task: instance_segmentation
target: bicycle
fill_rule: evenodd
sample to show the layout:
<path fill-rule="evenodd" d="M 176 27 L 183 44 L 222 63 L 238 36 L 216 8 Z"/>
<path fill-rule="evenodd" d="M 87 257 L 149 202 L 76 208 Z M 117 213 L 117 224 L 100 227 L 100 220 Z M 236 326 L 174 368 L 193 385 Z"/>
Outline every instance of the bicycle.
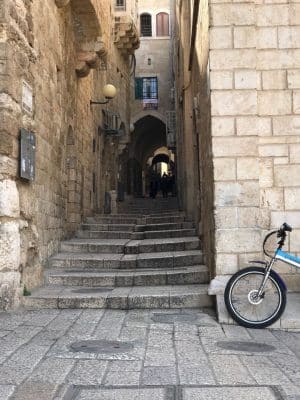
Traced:
<path fill-rule="evenodd" d="M 286 239 L 287 233 L 292 231 L 292 227 L 285 223 L 277 230 L 273 231 L 266 235 L 263 244 L 263 253 L 271 259 L 268 261 L 250 261 L 249 263 L 264 265 L 264 267 L 252 266 L 243 269 L 237 272 L 231 277 L 226 286 L 224 294 L 224 298 L 227 310 L 233 319 L 240 325 L 251 328 L 263 328 L 272 324 L 280 318 L 285 309 L 287 288 L 284 282 L 278 273 L 272 269 L 278 259 L 290 265 L 300 268 L 300 258 L 287 252 L 281 251 Z M 276 234 L 279 239 L 278 246 L 273 255 L 267 252 L 266 248 L 266 244 L 269 238 Z"/>

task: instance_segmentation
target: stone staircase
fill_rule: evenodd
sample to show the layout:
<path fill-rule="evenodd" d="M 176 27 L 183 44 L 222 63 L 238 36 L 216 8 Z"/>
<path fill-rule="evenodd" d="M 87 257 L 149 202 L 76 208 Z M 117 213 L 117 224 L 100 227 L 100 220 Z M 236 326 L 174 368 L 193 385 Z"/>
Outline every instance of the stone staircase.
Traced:
<path fill-rule="evenodd" d="M 177 210 L 177 199 L 139 199 L 131 203 L 123 204 L 119 214 L 109 215 L 97 215 L 87 218 L 73 239 L 62 242 L 60 252 L 49 260 L 49 267 L 45 273 L 45 286 L 33 291 L 31 296 L 23 298 L 25 306 L 31 308 L 111 308 L 122 309 L 145 308 L 181 308 L 208 307 L 212 306 L 212 299 L 207 293 L 208 272 L 203 260 L 199 239 L 192 222 L 188 221 L 183 213 Z"/>

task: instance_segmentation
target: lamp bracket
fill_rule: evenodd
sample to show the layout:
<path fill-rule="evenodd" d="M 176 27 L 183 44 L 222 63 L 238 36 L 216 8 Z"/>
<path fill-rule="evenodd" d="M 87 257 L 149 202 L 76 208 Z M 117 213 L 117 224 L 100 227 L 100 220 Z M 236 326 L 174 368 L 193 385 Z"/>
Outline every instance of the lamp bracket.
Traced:
<path fill-rule="evenodd" d="M 108 103 L 110 99 L 108 99 L 104 101 L 94 101 L 90 100 L 90 105 L 97 104 L 107 104 Z"/>

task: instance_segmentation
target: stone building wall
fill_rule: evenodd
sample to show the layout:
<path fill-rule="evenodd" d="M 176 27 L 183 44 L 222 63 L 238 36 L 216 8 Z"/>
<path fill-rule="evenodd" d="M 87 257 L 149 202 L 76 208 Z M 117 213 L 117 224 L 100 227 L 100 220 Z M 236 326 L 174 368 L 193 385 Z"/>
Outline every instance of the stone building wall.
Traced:
<path fill-rule="evenodd" d="M 163 0 L 158 2 L 154 2 L 150 0 L 139 0 L 138 5 L 138 10 L 139 16 L 144 13 L 149 13 L 152 17 L 152 37 L 140 37 L 141 44 L 136 53 L 136 64 L 135 77 L 153 77 L 157 76 L 158 80 L 158 111 L 153 113 L 162 117 L 163 121 L 165 120 L 166 112 L 173 109 L 171 94 L 171 90 L 174 86 L 172 64 L 172 42 L 171 40 L 173 28 L 172 24 L 173 8 L 170 0 Z M 170 36 L 161 37 L 156 35 L 156 15 L 161 12 L 165 12 L 169 14 L 170 18 L 169 26 L 170 32 Z M 143 110 L 143 104 L 142 100 L 135 100 L 134 86 L 132 88 L 133 96 L 133 100 L 131 105 L 132 121 L 135 122 L 148 113 Z M 150 58 L 150 66 L 148 63 Z"/>
<path fill-rule="evenodd" d="M 109 81 L 117 85 L 120 95 L 110 102 L 108 109 L 118 113 L 125 130 L 129 130 L 129 101 L 124 101 L 129 95 L 129 58 L 120 44 L 114 44 L 116 26 L 110 2 L 105 0 L 87 0 L 84 5 L 80 0 L 42 0 L 33 2 L 29 0 L 2 0 L 0 8 L 0 213 L 0 308 L 16 307 L 24 284 L 29 289 L 42 283 L 43 269 L 49 256 L 58 250 L 60 240 L 74 232 L 84 217 L 97 210 L 103 211 L 105 191 L 115 190 L 117 178 L 118 139 L 109 139 L 104 136 L 102 110 L 105 106 L 90 106 L 90 100 L 103 100 L 102 86 Z M 19 178 L 19 131 L 21 127 L 36 134 L 36 177 L 31 183 Z M 33 89 L 33 111 L 29 114 L 22 106 L 22 90 L 23 80 Z"/>
<path fill-rule="evenodd" d="M 299 243 L 300 227 L 299 223 L 300 207 L 299 197 L 300 185 L 299 177 L 300 169 L 299 149 L 300 119 L 299 97 L 300 81 L 300 3 L 296 1 L 277 1 L 226 3 L 215 1 L 210 4 L 210 52 L 213 154 L 214 162 L 216 241 L 216 272 L 217 276 L 232 274 L 248 260 L 260 257 L 262 240 L 267 230 L 278 228 L 284 222 L 290 223 L 294 229 L 286 249 L 299 255 Z M 278 264 L 279 271 L 286 274 L 285 279 L 290 290 L 300 290 L 300 276 L 295 269 Z M 220 315 L 222 319 L 222 310 L 220 305 Z"/>
<path fill-rule="evenodd" d="M 212 153 L 212 144 L 210 128 L 211 121 L 210 114 L 210 92 L 208 66 L 209 46 L 209 18 L 208 1 L 199 1 L 199 8 L 193 8 L 193 2 L 176 1 L 176 31 L 174 44 L 177 53 L 175 58 L 176 63 L 177 111 L 178 125 L 177 136 L 178 168 L 179 194 L 184 208 L 196 224 L 209 269 L 214 277 L 214 258 L 215 254 L 214 243 L 214 222 L 213 207 L 214 195 Z M 193 47 L 191 51 L 191 42 Z"/>
<path fill-rule="evenodd" d="M 179 37 L 178 92 L 178 111 L 182 122 L 179 133 L 180 165 L 187 170 L 182 172 L 182 182 L 186 195 L 183 199 L 185 210 L 199 209 L 192 217 L 199 223 L 199 233 L 202 237 L 206 260 L 214 277 L 210 287 L 210 294 L 217 294 L 218 308 L 220 320 L 228 321 L 223 304 L 223 290 L 228 278 L 249 260 L 262 257 L 262 240 L 267 231 L 278 228 L 285 221 L 291 224 L 294 229 L 286 248 L 299 256 L 300 169 L 299 160 L 300 109 L 299 104 L 300 44 L 300 1 L 231 1 L 219 0 L 188 2 L 177 0 L 177 20 L 180 31 Z M 289 290 L 300 290 L 300 275 L 296 270 L 279 263 L 277 267 L 283 275 Z M 195 5 L 199 5 L 195 44 L 191 50 L 194 15 Z M 200 184 L 195 185 L 197 174 L 188 170 L 196 171 L 198 161 Z M 193 145 L 199 149 L 199 161 L 193 150 Z M 188 28 L 184 13 L 192 20 Z M 193 127 L 194 138 L 190 131 L 191 121 L 195 121 Z"/>

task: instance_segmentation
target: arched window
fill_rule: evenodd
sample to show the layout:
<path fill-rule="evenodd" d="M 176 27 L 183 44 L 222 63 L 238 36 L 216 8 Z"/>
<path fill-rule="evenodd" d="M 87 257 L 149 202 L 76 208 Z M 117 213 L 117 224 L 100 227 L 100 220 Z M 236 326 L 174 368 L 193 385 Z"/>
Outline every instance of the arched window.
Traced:
<path fill-rule="evenodd" d="M 157 14 L 156 19 L 156 32 L 157 36 L 169 36 L 169 14 L 164 12 L 160 12 L 162 13 Z"/>
<path fill-rule="evenodd" d="M 152 35 L 152 19 L 151 15 L 147 13 L 143 13 L 140 17 L 141 35 L 142 36 L 146 36 L 151 37 Z"/>

